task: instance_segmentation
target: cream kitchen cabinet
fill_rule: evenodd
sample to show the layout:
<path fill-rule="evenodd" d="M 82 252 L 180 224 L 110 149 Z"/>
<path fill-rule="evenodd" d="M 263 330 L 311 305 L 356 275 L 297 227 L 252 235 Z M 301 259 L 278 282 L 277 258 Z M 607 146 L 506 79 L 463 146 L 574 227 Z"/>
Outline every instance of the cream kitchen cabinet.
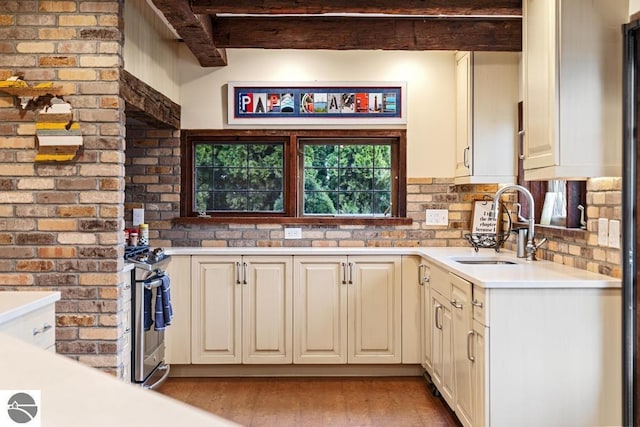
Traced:
<path fill-rule="evenodd" d="M 55 353 L 55 327 L 56 323 L 55 312 L 55 302 L 60 299 L 60 292 L 29 291 L 0 291 L 0 332 L 14 337 L 22 341 Z"/>
<path fill-rule="evenodd" d="M 456 157 L 455 184 L 474 183 L 514 183 L 516 174 L 515 151 L 518 129 L 517 105 L 519 100 L 519 68 L 520 54 L 516 52 L 458 52 L 456 56 Z"/>
<path fill-rule="evenodd" d="M 464 427 L 473 425 L 473 356 L 470 355 L 472 334 L 472 284 L 465 280 L 440 268 L 433 265 L 426 265 L 429 272 L 428 280 L 431 285 L 431 301 L 430 308 L 433 313 L 433 323 L 431 327 L 432 363 L 431 377 L 434 385 L 439 390 L 443 397 L 455 412 Z"/>
<path fill-rule="evenodd" d="M 357 363 L 366 364 L 401 363 L 401 319 L 401 256 L 295 256 L 294 261 L 295 292 L 294 297 L 294 363 L 313 364 L 334 364 Z"/>
<path fill-rule="evenodd" d="M 403 364 L 423 364 L 424 344 L 423 340 L 422 327 L 424 320 L 424 314 L 422 308 L 422 303 L 424 296 L 424 288 L 423 284 L 424 270 L 421 257 L 408 255 L 402 255 L 402 293 L 401 311 L 402 313 L 402 347 L 401 351 Z"/>
<path fill-rule="evenodd" d="M 429 280 L 430 269 L 426 261 L 423 257 L 418 266 L 418 280 L 420 287 L 420 300 L 422 309 L 420 310 L 421 340 L 421 357 L 420 362 L 423 368 L 429 373 L 433 371 L 432 357 L 431 330 L 432 326 L 431 303 L 430 299 L 431 295 Z"/>
<path fill-rule="evenodd" d="M 524 0 L 523 5 L 524 144 L 522 153 L 526 180 L 537 180 L 607 176 L 621 176 L 622 121 L 622 38 L 621 25 L 628 20 L 628 2 L 624 0 Z"/>
<path fill-rule="evenodd" d="M 192 363 L 219 364 L 288 364 L 292 362 L 292 256 L 193 256 L 192 261 L 192 287 L 191 351 Z"/>
<path fill-rule="evenodd" d="M 435 386 L 463 425 L 476 427 L 621 425 L 621 314 L 620 288 L 565 287 L 560 283 L 542 288 L 533 288 L 516 284 L 511 287 L 484 288 L 434 264 L 427 263 L 427 273 L 431 291 L 430 306 L 433 320 L 431 328 L 432 363 L 431 372 L 427 369 Z"/>
<path fill-rule="evenodd" d="M 172 255 L 171 260 L 167 268 L 167 273 L 171 280 L 171 299 L 174 315 L 171 325 L 165 329 L 165 359 L 168 364 L 191 364 L 191 306 L 192 276 L 191 255 Z"/>

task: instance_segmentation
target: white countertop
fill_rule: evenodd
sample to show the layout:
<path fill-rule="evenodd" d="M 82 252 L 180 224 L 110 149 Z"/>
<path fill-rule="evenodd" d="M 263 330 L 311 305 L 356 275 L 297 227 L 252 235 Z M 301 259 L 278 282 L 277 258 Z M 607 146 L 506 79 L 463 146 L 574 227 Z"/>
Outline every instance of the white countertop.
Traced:
<path fill-rule="evenodd" d="M 41 398 L 40 413 L 41 426 L 54 427 L 113 427 L 138 427 L 142 426 L 161 427 L 196 426 L 234 426 L 234 423 L 155 392 L 122 382 L 112 376 L 61 355 L 41 350 L 7 335 L 0 333 L 0 348 L 12 351 L 0 351 L 0 390 L 31 391 L 40 391 Z M 4 422 L 7 411 L 0 411 L 0 425 L 12 425 Z"/>
<path fill-rule="evenodd" d="M 415 255 L 424 257 L 428 260 L 479 286 L 487 288 L 621 288 L 621 280 L 611 277 L 544 260 L 528 261 L 516 257 L 514 252 L 504 250 L 498 253 L 491 249 L 480 249 L 477 253 L 470 247 L 409 247 L 375 248 L 363 247 L 351 248 L 283 247 L 264 247 L 213 248 L 189 247 L 187 248 L 166 248 L 165 252 L 170 255 L 299 255 L 353 255 Z M 456 262 L 453 258 L 497 258 L 514 262 L 512 265 L 467 265 Z"/>
<path fill-rule="evenodd" d="M 432 262 L 479 286 L 487 288 L 621 288 L 621 280 L 611 277 L 544 260 L 530 261 L 516 257 L 514 252 L 508 251 L 497 253 L 492 249 L 476 252 L 470 248 L 422 248 L 423 255 Z M 480 265 L 462 264 L 454 260 L 462 258 L 479 259 L 487 258 L 498 259 L 514 262 L 516 264 Z"/>
<path fill-rule="evenodd" d="M 10 321 L 25 314 L 60 300 L 61 296 L 60 292 L 56 291 L 0 291 L 0 324 Z"/>

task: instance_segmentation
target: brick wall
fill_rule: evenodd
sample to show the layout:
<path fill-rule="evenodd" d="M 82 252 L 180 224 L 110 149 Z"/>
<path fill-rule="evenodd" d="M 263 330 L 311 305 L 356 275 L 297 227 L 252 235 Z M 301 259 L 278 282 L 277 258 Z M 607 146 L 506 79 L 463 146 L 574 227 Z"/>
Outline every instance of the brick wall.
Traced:
<path fill-rule="evenodd" d="M 470 246 L 464 238 L 470 227 L 472 200 L 496 193 L 498 185 L 454 185 L 452 179 L 416 178 L 408 179 L 408 215 L 415 221 L 409 226 L 379 227 L 351 226 L 302 226 L 302 240 L 284 240 L 284 225 L 274 224 L 260 224 L 172 225 L 171 219 L 179 216 L 180 174 L 180 150 L 179 131 L 157 130 L 134 124 L 127 126 L 126 197 L 125 216 L 130 226 L 132 208 L 144 207 L 146 220 L 150 225 L 151 244 L 155 246 L 210 247 L 274 247 L 297 246 L 314 247 Z M 620 249 L 602 248 L 597 245 L 597 218 L 621 219 L 621 179 L 591 179 L 588 184 L 588 230 L 558 230 L 538 228 L 536 234 L 538 238 L 547 237 L 548 241 L 539 251 L 540 258 L 620 278 Z M 426 208 L 449 209 L 449 226 L 426 226 L 425 213 Z M 505 248 L 514 250 L 514 236 L 505 243 Z M 515 198 L 515 194 L 507 193 L 506 198 Z"/>
<path fill-rule="evenodd" d="M 37 290 L 60 290 L 63 299 L 57 303 L 57 351 L 119 376 L 122 369 L 120 353 L 123 328 L 119 314 L 122 309 L 120 291 L 123 275 L 122 247 L 124 171 L 124 127 L 123 104 L 119 96 L 119 71 L 122 64 L 121 2 L 117 0 L 93 1 L 60 1 L 2 0 L 0 7 L 0 80 L 20 73 L 29 84 L 52 80 L 63 89 L 65 99 L 73 108 L 74 120 L 79 123 L 84 140 L 84 146 L 75 160 L 62 163 L 36 163 L 35 112 L 21 113 L 14 105 L 15 99 L 0 92 L 0 255 L 0 286 L 4 289 Z"/>

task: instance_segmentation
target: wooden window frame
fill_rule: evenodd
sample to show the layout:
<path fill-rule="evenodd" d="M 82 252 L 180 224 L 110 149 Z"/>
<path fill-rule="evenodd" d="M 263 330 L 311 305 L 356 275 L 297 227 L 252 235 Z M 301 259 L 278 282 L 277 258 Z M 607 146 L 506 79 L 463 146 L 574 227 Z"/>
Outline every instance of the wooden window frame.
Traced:
<path fill-rule="evenodd" d="M 412 219 L 406 217 L 406 188 L 407 184 L 406 169 L 406 129 L 385 129 L 383 130 L 183 130 L 181 138 L 181 177 L 182 181 L 180 217 L 173 219 L 175 223 L 191 224 L 210 223 L 224 223 L 253 224 L 267 223 L 274 224 L 326 224 L 349 225 L 407 225 L 412 223 Z M 394 156 L 398 157 L 394 163 L 395 181 L 392 192 L 396 202 L 391 217 L 370 217 L 341 215 L 337 216 L 330 215 L 324 216 L 320 215 L 304 216 L 300 209 L 301 173 L 299 162 L 299 140 L 320 139 L 338 139 L 340 138 L 367 139 L 384 138 L 396 140 Z M 209 217 L 199 217 L 193 210 L 194 182 L 194 142 L 211 141 L 283 141 L 285 145 L 284 212 L 280 213 L 224 212 L 211 213 Z"/>

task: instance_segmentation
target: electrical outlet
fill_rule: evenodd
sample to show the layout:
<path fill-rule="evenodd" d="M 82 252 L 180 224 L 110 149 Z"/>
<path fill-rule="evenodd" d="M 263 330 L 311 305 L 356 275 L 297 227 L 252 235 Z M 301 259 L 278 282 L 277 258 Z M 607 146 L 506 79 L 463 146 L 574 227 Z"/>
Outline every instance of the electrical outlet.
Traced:
<path fill-rule="evenodd" d="M 448 225 L 448 209 L 426 209 L 426 225 Z"/>
<path fill-rule="evenodd" d="M 598 218 L 598 245 L 603 246 L 607 246 L 609 242 L 609 220 L 605 218 Z"/>
<path fill-rule="evenodd" d="M 620 220 L 610 220 L 609 222 L 608 241 L 608 245 L 613 248 L 620 248 Z"/>
<path fill-rule="evenodd" d="M 285 228 L 284 231 L 284 238 L 287 239 L 301 239 L 302 235 L 301 228 Z"/>

